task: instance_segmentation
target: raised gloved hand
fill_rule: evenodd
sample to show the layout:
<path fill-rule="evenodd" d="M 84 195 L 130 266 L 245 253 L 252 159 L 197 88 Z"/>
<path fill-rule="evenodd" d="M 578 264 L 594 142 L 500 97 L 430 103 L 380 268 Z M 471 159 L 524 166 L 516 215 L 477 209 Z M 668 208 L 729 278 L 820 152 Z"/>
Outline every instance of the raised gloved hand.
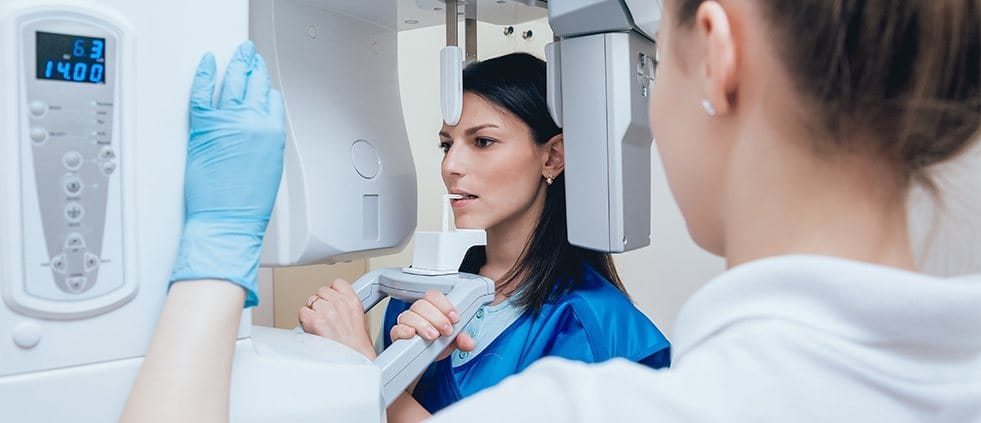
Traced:
<path fill-rule="evenodd" d="M 256 278 L 263 237 L 271 214 L 282 175 L 285 132 L 285 118 L 283 100 L 278 91 L 271 90 L 267 66 L 250 41 L 239 46 L 227 69 L 218 103 L 213 105 L 216 68 L 214 55 L 207 53 L 200 62 L 193 83 L 190 100 L 190 130 L 185 173 L 185 222 L 177 258 L 171 277 L 172 283 L 184 280 L 221 279 L 240 285 L 247 290 L 245 308 L 258 304 Z"/>

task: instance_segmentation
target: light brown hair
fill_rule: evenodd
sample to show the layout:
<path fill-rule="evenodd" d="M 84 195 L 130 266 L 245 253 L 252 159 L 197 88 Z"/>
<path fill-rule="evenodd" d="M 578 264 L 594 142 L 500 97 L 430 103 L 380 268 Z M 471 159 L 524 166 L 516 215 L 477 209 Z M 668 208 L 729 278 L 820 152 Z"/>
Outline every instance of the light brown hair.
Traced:
<path fill-rule="evenodd" d="M 981 112 L 981 0 L 755 0 L 774 35 L 775 47 L 798 92 L 813 106 L 808 111 L 815 118 L 808 124 L 831 140 L 815 147 L 822 150 L 874 152 L 891 160 L 907 181 L 914 179 L 929 183 L 923 168 L 956 156 L 977 139 Z M 704 0 L 675 0 L 679 28 L 691 26 L 698 8 Z"/>

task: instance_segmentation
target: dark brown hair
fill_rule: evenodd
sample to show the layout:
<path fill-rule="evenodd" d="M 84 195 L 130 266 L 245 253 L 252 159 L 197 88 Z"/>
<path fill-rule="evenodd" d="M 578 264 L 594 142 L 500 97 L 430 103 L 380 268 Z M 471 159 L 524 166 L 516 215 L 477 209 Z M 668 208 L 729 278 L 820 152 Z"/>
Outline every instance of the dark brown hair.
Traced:
<path fill-rule="evenodd" d="M 814 105 L 809 111 L 815 118 L 811 125 L 829 138 L 837 150 L 871 152 L 891 159 L 907 182 L 914 179 L 929 183 L 923 168 L 954 157 L 976 140 L 981 119 L 981 3 L 977 0 L 757 0 L 758 6 L 773 32 L 777 52 L 799 92 Z M 692 26 L 697 9 L 704 0 L 677 0 L 676 15 L 680 26 Z M 818 150 L 826 150 L 829 145 L 817 145 Z"/>

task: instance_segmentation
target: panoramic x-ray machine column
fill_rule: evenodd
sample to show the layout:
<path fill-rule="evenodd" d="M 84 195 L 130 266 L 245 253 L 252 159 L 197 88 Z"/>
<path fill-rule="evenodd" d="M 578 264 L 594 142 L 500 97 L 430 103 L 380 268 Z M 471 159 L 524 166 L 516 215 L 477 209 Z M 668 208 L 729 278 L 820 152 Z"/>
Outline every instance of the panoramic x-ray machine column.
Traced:
<path fill-rule="evenodd" d="M 397 59 L 398 1 L 235 0 L 148 2 L 119 0 L 4 0 L 0 8 L 0 242 L 0 421 L 116 421 L 145 353 L 162 306 L 183 222 L 183 166 L 186 152 L 189 85 L 200 56 L 211 50 L 223 65 L 240 41 L 251 37 L 269 63 L 274 85 L 285 94 L 288 129 L 284 176 L 262 258 L 266 266 L 332 262 L 395 252 L 404 247 L 415 228 L 415 177 L 398 96 Z M 514 7 L 547 6 L 560 41 L 551 49 L 552 110 L 566 131 L 570 202 L 590 200 L 575 193 L 596 197 L 584 215 L 570 220 L 570 240 L 599 250 L 622 251 L 649 243 L 649 185 L 624 189 L 625 179 L 649 184 L 649 164 L 633 158 L 649 158 L 646 113 L 636 113 L 646 94 L 651 43 L 633 22 L 656 22 L 631 15 L 629 0 L 525 2 Z M 419 338 L 397 342 L 372 363 L 344 346 L 312 335 L 251 325 L 249 310 L 243 312 L 232 377 L 231 417 L 233 421 L 381 421 L 386 405 L 439 353 L 451 337 L 428 343 Z M 431 254 L 417 241 L 416 263 L 408 269 L 381 269 L 354 283 L 367 306 L 388 294 L 412 300 L 430 288 L 443 290 L 467 316 L 493 297 L 493 282 L 479 276 L 458 274 L 441 253 Z M 584 17 L 599 9 L 615 25 L 600 25 Z M 587 225 L 602 228 L 581 241 L 575 233 Z M 577 39 L 603 38 L 579 49 Z M 590 88 L 591 98 L 577 91 L 585 80 Z M 604 98 L 606 105 L 594 110 L 595 98 Z"/>

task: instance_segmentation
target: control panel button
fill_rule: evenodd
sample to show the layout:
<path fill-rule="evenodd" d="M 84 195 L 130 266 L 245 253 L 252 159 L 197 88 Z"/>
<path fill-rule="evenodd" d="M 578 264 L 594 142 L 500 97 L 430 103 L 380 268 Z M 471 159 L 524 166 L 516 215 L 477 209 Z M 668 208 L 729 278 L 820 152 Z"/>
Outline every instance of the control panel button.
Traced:
<path fill-rule="evenodd" d="M 32 116 L 37 117 L 41 117 L 45 115 L 48 109 L 47 104 L 41 101 L 32 101 L 29 105 L 29 109 Z"/>
<path fill-rule="evenodd" d="M 99 155 L 99 159 L 106 161 L 115 159 L 116 155 L 112 147 L 110 146 L 104 146 L 100 151 Z"/>
<path fill-rule="evenodd" d="M 59 254 L 51 259 L 50 265 L 52 269 L 56 272 L 61 273 L 65 273 L 66 268 L 67 264 L 66 258 L 64 254 Z"/>
<path fill-rule="evenodd" d="M 45 129 L 41 128 L 33 128 L 30 132 L 30 137 L 34 142 L 36 144 L 42 144 L 46 141 L 48 137 L 48 133 Z"/>
<path fill-rule="evenodd" d="M 83 262 L 85 271 L 90 272 L 98 268 L 100 264 L 100 260 L 98 256 L 87 252 L 84 256 L 84 260 Z"/>
<path fill-rule="evenodd" d="M 73 201 L 68 203 L 65 207 L 64 211 L 64 215 L 66 219 L 69 223 L 78 223 L 82 221 L 85 213 L 84 209 L 80 203 Z"/>
<path fill-rule="evenodd" d="M 109 176 L 115 171 L 116 167 L 116 166 L 115 162 L 111 161 L 105 161 L 107 162 L 102 162 L 100 165 L 100 169 L 104 176 Z"/>
<path fill-rule="evenodd" d="M 85 287 L 87 283 L 87 277 L 83 276 L 73 276 L 66 278 L 66 285 L 72 292 L 77 293 L 82 291 Z"/>
<path fill-rule="evenodd" d="M 80 234 L 76 232 L 69 234 L 65 241 L 64 248 L 70 250 L 77 250 L 85 248 L 85 242 L 84 237 Z"/>
<path fill-rule="evenodd" d="M 63 159 L 62 158 L 64 167 L 68 170 L 74 171 L 80 169 L 82 165 L 83 161 L 83 157 L 79 152 L 75 151 L 69 151 L 64 154 Z"/>
<path fill-rule="evenodd" d="M 67 175 L 64 180 L 64 193 L 70 197 L 77 197 L 81 193 L 83 188 L 83 184 L 81 179 L 77 177 L 72 175 Z"/>
<path fill-rule="evenodd" d="M 14 344 L 23 349 L 29 349 L 35 347 L 39 343 L 41 336 L 41 326 L 35 322 L 20 322 L 15 327 L 12 334 L 12 337 Z"/>

